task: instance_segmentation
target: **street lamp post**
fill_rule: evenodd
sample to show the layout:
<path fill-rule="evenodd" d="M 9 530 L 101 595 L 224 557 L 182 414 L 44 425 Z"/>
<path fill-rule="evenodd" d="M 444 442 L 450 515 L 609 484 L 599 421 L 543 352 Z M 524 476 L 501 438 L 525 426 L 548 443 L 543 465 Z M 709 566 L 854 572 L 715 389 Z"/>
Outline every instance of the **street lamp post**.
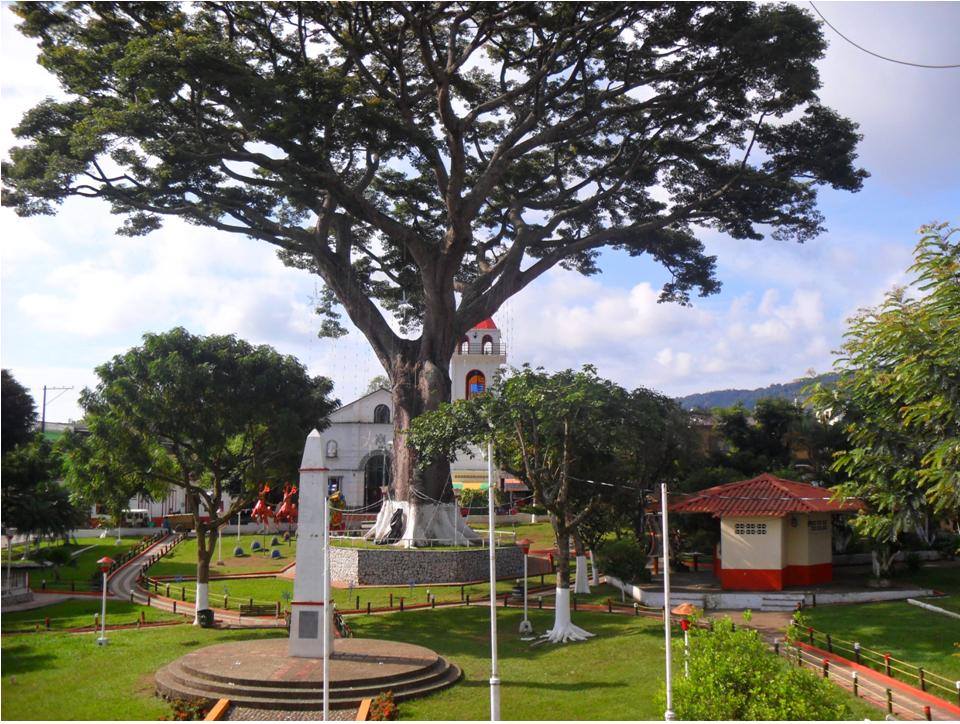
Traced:
<path fill-rule="evenodd" d="M 97 640 L 98 646 L 103 646 L 107 644 L 107 639 L 105 635 L 106 615 L 106 606 L 107 584 L 108 573 L 114 560 L 107 556 L 104 556 L 96 562 L 102 573 L 102 599 L 101 622 L 101 631 L 100 636 Z"/>
<path fill-rule="evenodd" d="M 518 632 L 522 635 L 527 635 L 532 634 L 533 630 L 532 625 L 528 619 L 528 556 L 532 540 L 525 538 L 516 542 L 523 553 L 523 570 L 524 610 L 523 619 L 520 624 Z"/>
<path fill-rule="evenodd" d="M 495 493 L 493 481 L 493 444 L 491 439 L 487 445 L 488 483 L 489 554 L 490 602 L 491 667 L 490 686 L 490 721 L 500 721 L 500 681 L 498 667 L 497 642 L 496 584 L 495 533 Z"/>

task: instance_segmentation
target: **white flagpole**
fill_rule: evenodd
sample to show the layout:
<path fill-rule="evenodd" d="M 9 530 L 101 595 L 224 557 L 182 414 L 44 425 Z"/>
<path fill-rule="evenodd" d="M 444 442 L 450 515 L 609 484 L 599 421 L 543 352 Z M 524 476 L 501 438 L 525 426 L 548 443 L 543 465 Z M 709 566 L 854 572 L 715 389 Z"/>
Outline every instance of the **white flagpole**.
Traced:
<path fill-rule="evenodd" d="M 490 624 L 491 646 L 490 707 L 490 721 L 500 721 L 500 681 L 498 669 L 497 641 L 496 584 L 495 533 L 495 493 L 493 479 L 493 446 L 492 439 L 488 442 L 487 451 L 488 473 L 488 507 L 489 529 L 489 565 L 490 587 Z"/>
<path fill-rule="evenodd" d="M 670 572 L 669 549 L 668 514 L 668 503 L 667 484 L 661 483 L 662 536 L 663 566 L 664 606 L 664 615 L 666 682 L 666 710 L 664 714 L 665 720 L 670 721 L 675 719 L 672 703 L 672 678 L 670 604 Z"/>
<path fill-rule="evenodd" d="M 323 592 L 324 596 L 323 615 L 323 662 L 322 666 L 323 678 L 323 704 L 322 721 L 329 721 L 329 683 L 330 633 L 332 617 L 330 594 L 329 508 L 327 475 L 323 475 L 323 535 Z"/>

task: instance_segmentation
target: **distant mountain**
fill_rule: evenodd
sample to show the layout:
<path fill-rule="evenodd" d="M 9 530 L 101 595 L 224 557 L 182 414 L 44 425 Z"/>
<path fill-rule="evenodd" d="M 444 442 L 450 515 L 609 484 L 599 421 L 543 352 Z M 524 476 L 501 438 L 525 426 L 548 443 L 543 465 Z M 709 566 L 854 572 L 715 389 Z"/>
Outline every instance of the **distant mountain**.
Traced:
<path fill-rule="evenodd" d="M 741 401 L 747 409 L 753 409 L 757 401 L 764 398 L 783 398 L 792 400 L 804 397 L 802 389 L 814 382 L 834 382 L 837 378 L 837 374 L 829 373 L 809 378 L 803 378 L 784 384 L 773 384 L 766 387 L 751 390 L 739 389 L 731 389 L 692 394 L 679 398 L 679 402 L 684 409 L 709 409 L 717 407 L 730 407 Z"/>

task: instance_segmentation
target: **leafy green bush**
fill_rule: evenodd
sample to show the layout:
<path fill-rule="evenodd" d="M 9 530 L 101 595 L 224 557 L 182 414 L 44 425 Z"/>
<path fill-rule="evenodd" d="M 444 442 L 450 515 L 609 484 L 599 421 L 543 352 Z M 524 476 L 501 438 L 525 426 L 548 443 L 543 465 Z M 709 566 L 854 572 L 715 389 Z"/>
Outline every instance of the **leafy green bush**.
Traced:
<path fill-rule="evenodd" d="M 736 631 L 729 617 L 715 621 L 713 631 L 693 627 L 690 632 L 689 677 L 675 676 L 673 686 L 673 705 L 677 718 L 683 720 L 839 720 L 851 718 L 854 713 L 836 687 L 809 671 L 794 668 L 771 653 L 756 631 L 740 627 Z M 676 642 L 675 660 L 682 660 L 683 645 L 681 640 Z M 661 688 L 660 701 L 665 704 L 665 689 Z"/>
<path fill-rule="evenodd" d="M 606 540 L 599 548 L 597 552 L 599 567 L 606 574 L 614 576 L 625 582 L 634 583 L 650 581 L 650 574 L 646 567 L 647 557 L 645 549 L 632 538 Z"/>
<path fill-rule="evenodd" d="M 519 508 L 519 512 L 529 514 L 546 515 L 548 511 L 544 507 L 536 505 L 526 505 Z"/>

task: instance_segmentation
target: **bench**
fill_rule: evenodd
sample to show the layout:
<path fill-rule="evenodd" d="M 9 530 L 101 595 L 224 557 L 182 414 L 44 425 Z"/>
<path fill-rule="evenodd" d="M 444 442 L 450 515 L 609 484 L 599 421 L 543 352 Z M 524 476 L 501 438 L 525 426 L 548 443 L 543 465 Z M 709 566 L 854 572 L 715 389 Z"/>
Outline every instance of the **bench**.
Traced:
<path fill-rule="evenodd" d="M 263 616 L 277 616 L 277 606 L 275 605 L 263 604 L 265 605 L 257 604 L 253 605 L 245 604 L 241 604 L 239 608 L 240 615 Z"/>

